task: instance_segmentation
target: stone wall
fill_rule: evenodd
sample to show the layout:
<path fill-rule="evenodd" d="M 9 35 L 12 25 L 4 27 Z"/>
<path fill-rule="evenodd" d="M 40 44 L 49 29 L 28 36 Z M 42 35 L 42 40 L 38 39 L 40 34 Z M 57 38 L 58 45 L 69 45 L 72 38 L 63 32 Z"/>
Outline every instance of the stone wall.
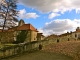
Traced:
<path fill-rule="evenodd" d="M 26 43 L 30 42 L 37 41 L 37 32 L 36 31 L 26 30 L 21 30 L 23 31 L 19 31 L 9 32 L 0 32 L 0 43 L 11 43 L 12 42 L 21 43 L 25 42 Z"/>
<path fill-rule="evenodd" d="M 35 50 L 35 49 L 39 50 L 39 44 L 41 44 L 43 46 L 48 44 L 48 41 L 46 40 L 44 40 L 39 42 L 37 41 L 36 41 L 28 43 L 15 44 L 5 44 L 1 47 L 0 48 L 0 59 L 5 58 L 10 56 L 14 56 L 18 54 L 21 54 L 25 52 L 29 52 Z"/>
<path fill-rule="evenodd" d="M 13 42 L 14 38 L 14 32 L 0 32 L 0 43 L 9 43 Z"/>
<path fill-rule="evenodd" d="M 25 43 L 31 42 L 31 31 L 22 30 L 24 31 L 20 31 L 8 32 L 0 32 L 0 43 L 4 44 L 9 43 L 18 42 L 22 43 L 20 42 L 27 42 Z"/>
<path fill-rule="evenodd" d="M 60 42 L 72 41 L 76 41 L 75 40 L 72 36 L 71 38 L 71 34 L 70 36 L 66 36 L 60 37 L 58 38 Z"/>
<path fill-rule="evenodd" d="M 75 38 L 71 37 L 71 35 L 67 36 L 65 36 L 59 37 L 53 37 L 46 39 L 49 40 L 49 43 L 54 42 L 54 43 L 58 41 L 56 40 L 59 40 L 59 42 L 63 42 L 70 41 L 75 41 Z"/>

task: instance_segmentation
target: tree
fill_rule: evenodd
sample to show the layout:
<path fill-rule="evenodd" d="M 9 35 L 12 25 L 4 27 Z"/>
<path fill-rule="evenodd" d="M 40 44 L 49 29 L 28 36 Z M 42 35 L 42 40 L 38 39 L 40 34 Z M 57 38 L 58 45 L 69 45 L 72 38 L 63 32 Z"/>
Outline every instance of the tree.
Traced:
<path fill-rule="evenodd" d="M 3 30 L 1 31 L 4 31 L 4 27 L 5 28 L 10 28 L 16 25 L 16 22 L 18 22 L 17 16 L 18 12 L 16 9 L 17 9 L 17 5 L 15 4 L 17 4 L 17 0 L 0 0 L 0 21 L 1 19 L 0 23 L 1 25 L 0 26 L 3 27 Z"/>
<path fill-rule="evenodd" d="M 28 32 L 29 31 L 24 30 L 20 32 L 17 36 L 17 41 L 13 42 L 16 43 L 22 43 L 26 40 Z"/>

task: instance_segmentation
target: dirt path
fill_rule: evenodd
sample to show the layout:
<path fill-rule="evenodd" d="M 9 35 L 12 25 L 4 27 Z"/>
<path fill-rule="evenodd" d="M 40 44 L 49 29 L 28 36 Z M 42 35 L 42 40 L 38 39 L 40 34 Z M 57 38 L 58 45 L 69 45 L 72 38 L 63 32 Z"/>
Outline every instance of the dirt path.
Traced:
<path fill-rule="evenodd" d="M 26 53 L 20 56 L 15 57 L 7 59 L 3 59 L 6 60 L 73 60 L 71 57 L 60 54 L 58 54 L 47 52 L 41 51 L 37 51 L 35 52 L 34 52 L 27 54 Z"/>

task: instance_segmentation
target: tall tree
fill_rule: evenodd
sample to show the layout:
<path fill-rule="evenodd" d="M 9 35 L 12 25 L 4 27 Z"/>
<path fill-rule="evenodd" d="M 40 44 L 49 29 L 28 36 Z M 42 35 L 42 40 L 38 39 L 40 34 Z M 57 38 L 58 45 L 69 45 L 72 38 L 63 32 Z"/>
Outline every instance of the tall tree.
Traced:
<path fill-rule="evenodd" d="M 3 26 L 3 30 L 1 31 L 4 31 L 4 28 L 7 28 L 5 27 L 9 28 L 13 26 L 15 26 L 16 23 L 14 22 L 18 22 L 17 16 L 18 12 L 16 9 L 17 9 L 17 5 L 15 4 L 17 4 L 17 0 L 0 0 L 0 15 L 1 25 L 0 26 Z"/>

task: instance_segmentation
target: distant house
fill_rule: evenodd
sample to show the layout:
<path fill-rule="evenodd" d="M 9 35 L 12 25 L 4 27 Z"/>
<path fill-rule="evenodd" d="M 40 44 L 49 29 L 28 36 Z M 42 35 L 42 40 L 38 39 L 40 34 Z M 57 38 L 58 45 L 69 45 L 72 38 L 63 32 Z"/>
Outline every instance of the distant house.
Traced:
<path fill-rule="evenodd" d="M 45 36 L 43 35 L 41 34 L 43 33 L 38 33 L 37 36 L 37 40 L 39 41 L 44 40 Z"/>
<path fill-rule="evenodd" d="M 37 34 L 38 32 L 36 28 L 35 28 L 30 24 L 25 24 L 23 20 L 20 20 L 19 25 L 16 27 L 9 29 L 10 30 L 15 30 L 15 40 L 23 42 L 28 42 L 37 41 Z"/>
<path fill-rule="evenodd" d="M 69 32 L 59 35 L 60 38 L 63 37 L 67 38 L 70 39 L 68 38 L 76 40 L 80 40 L 80 28 L 78 26 L 76 30 L 77 31 L 71 32 L 69 34 Z"/>
<path fill-rule="evenodd" d="M 76 39 L 74 40 L 80 40 L 80 28 L 78 26 L 76 30 L 77 31 L 72 32 L 72 37 Z"/>
<path fill-rule="evenodd" d="M 54 34 L 50 35 L 44 39 L 47 40 L 54 40 L 59 39 L 61 41 L 59 42 L 65 41 L 69 41 L 80 40 L 80 28 L 78 26 L 76 30 L 72 32 L 73 31 L 65 33 L 64 33 L 60 35 L 56 35 Z"/>

